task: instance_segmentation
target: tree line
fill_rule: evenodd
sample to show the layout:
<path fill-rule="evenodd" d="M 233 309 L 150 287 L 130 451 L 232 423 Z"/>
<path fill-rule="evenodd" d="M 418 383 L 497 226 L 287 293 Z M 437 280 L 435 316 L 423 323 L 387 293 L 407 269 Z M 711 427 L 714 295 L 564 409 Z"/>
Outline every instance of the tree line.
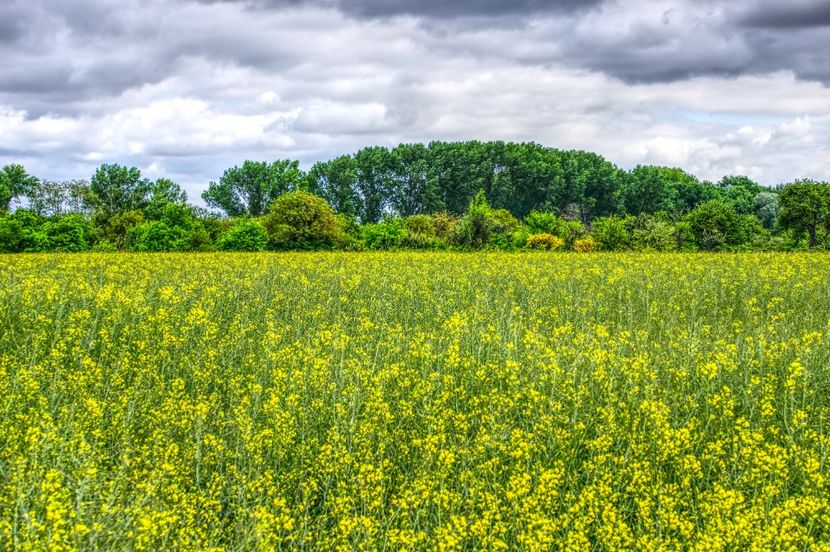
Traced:
<path fill-rule="evenodd" d="M 0 172 L 0 252 L 113 250 L 170 251 L 326 249 L 509 249 L 532 248 L 585 251 L 600 250 L 782 250 L 804 248 L 830 248 L 830 184 L 803 179 L 768 189 L 744 176 L 726 176 L 717 182 L 703 181 L 677 167 L 638 166 L 628 172 L 591 152 L 558 150 L 533 143 L 467 141 L 402 144 L 394 148 L 372 147 L 315 164 L 306 173 L 295 160 L 249 161 L 227 169 L 217 181 L 210 182 L 202 197 L 208 209 L 189 204 L 182 187 L 168 179 L 149 180 L 136 167 L 102 164 L 88 181 L 55 181 L 38 179 L 19 165 L 6 165 Z"/>

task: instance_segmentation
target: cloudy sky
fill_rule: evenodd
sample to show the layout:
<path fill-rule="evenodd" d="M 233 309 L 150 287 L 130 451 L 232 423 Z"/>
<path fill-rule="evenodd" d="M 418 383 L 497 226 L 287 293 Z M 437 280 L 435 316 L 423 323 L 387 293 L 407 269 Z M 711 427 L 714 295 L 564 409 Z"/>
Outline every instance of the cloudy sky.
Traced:
<path fill-rule="evenodd" d="M 184 185 L 193 199 L 226 168 L 247 159 L 297 158 L 305 165 L 367 146 L 420 141 L 478 139 L 531 140 L 555 147 L 594 150 L 625 169 L 641 163 L 680 166 L 708 180 L 740 172 L 768 185 L 799 177 L 830 178 L 830 0 L 555 0 L 0 0 L 0 164 L 17 161 L 42 178 L 88 178 L 100 162 L 138 165 L 149 177 L 168 176 Z"/>

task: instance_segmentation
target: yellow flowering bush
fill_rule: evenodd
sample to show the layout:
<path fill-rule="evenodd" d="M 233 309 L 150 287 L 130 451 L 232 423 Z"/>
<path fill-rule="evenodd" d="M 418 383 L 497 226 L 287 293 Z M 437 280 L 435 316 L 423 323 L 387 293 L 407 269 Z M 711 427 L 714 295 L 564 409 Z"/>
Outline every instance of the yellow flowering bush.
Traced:
<path fill-rule="evenodd" d="M 830 550 L 830 256 L 815 254 L 566 254 L 500 253 L 114 254 L 0 256 L 0 549 L 213 550 L 301 548 L 331 550 L 559 550 Z"/>
<path fill-rule="evenodd" d="M 578 239 L 574 241 L 574 251 L 581 253 L 586 253 L 594 251 L 597 247 L 593 237 L 589 236 L 583 239 Z"/>
<path fill-rule="evenodd" d="M 565 243 L 564 240 L 552 234 L 546 233 L 542 233 L 538 234 L 534 234 L 527 237 L 526 246 L 531 249 L 556 250 L 561 249 Z"/>

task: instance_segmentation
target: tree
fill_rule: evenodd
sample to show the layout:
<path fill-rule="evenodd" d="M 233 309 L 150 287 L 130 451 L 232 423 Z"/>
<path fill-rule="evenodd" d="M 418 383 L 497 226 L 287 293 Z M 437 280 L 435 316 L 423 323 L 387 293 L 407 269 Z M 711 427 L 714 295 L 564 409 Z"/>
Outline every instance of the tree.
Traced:
<path fill-rule="evenodd" d="M 341 222 L 325 200 L 308 192 L 296 191 L 282 195 L 272 203 L 269 213 L 264 220 L 264 225 L 268 233 L 270 244 L 277 249 L 307 249 L 333 248 L 342 234 Z"/>
<path fill-rule="evenodd" d="M 766 229 L 770 230 L 774 227 L 778 217 L 779 208 L 777 194 L 770 192 L 761 192 L 754 197 L 754 214 L 761 222 Z"/>
<path fill-rule="evenodd" d="M 218 182 L 211 182 L 202 196 L 208 206 L 222 210 L 229 217 L 247 216 L 258 217 L 264 214 L 274 199 L 285 193 L 305 187 L 306 175 L 299 168 L 299 162 L 291 160 L 278 160 L 271 163 L 263 162 L 245 161 L 240 168 L 236 166 L 226 170 Z"/>
<path fill-rule="evenodd" d="M 149 201 L 147 206 L 144 210 L 147 220 L 158 220 L 164 215 L 165 209 L 169 204 L 186 206 L 187 199 L 187 195 L 179 185 L 168 179 L 164 178 L 159 178 L 152 184 Z"/>
<path fill-rule="evenodd" d="M 355 157 L 356 190 L 360 199 L 360 207 L 358 215 L 362 223 L 377 223 L 391 206 L 393 159 L 389 150 L 383 147 L 369 147 L 358 151 Z"/>
<path fill-rule="evenodd" d="M 393 210 L 400 216 L 406 216 L 439 212 L 444 208 L 440 192 L 435 179 L 430 177 L 429 164 L 429 154 L 427 148 L 422 144 L 401 144 L 392 150 L 392 188 L 390 200 Z"/>
<path fill-rule="evenodd" d="M 329 161 L 315 163 L 309 172 L 308 179 L 310 192 L 321 197 L 327 201 L 336 212 L 350 218 L 354 218 L 358 216 L 360 200 L 355 189 L 356 176 L 354 159 L 350 156 L 344 155 Z"/>
<path fill-rule="evenodd" d="M 678 168 L 650 166 L 637 166 L 624 178 L 618 193 L 621 204 L 626 213 L 637 216 L 643 213 L 651 214 L 662 211 L 675 215 L 686 213 L 698 205 L 715 197 L 716 191 L 711 184 L 699 182 L 695 177 Z"/>
<path fill-rule="evenodd" d="M 28 174 L 25 170 L 23 166 L 16 164 L 10 164 L 3 167 L 0 171 L 0 213 L 8 212 L 13 201 L 30 193 L 38 183 L 38 179 Z"/>
<path fill-rule="evenodd" d="M 142 177 L 139 169 L 135 167 L 128 167 L 115 164 L 104 164 L 98 168 L 90 181 L 89 188 L 84 198 L 84 205 L 93 212 L 95 219 L 99 225 L 105 224 L 114 216 L 131 211 L 144 209 L 148 203 L 148 197 L 152 189 L 152 183 L 147 179 Z"/>
<path fill-rule="evenodd" d="M 745 176 L 724 176 L 718 184 L 717 189 L 719 196 L 732 204 L 736 212 L 740 214 L 751 214 L 755 212 L 755 197 L 765 191 L 760 185 Z"/>
<path fill-rule="evenodd" d="M 785 185 L 778 194 L 778 204 L 780 205 L 779 222 L 783 228 L 792 230 L 798 234 L 808 233 L 809 238 L 809 246 L 813 249 L 817 244 L 816 236 L 818 228 L 830 226 L 830 184 L 804 179 Z"/>

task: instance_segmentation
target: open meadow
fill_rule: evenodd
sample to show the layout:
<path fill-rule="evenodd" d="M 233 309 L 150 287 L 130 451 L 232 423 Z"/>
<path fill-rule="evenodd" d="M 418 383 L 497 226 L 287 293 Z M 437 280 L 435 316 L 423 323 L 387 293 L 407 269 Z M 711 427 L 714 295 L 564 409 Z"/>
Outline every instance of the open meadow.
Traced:
<path fill-rule="evenodd" d="M 830 549 L 830 254 L 309 253 L 305 254 L 102 254 L 0 256 L 0 549 L 410 549 L 647 550 Z"/>

